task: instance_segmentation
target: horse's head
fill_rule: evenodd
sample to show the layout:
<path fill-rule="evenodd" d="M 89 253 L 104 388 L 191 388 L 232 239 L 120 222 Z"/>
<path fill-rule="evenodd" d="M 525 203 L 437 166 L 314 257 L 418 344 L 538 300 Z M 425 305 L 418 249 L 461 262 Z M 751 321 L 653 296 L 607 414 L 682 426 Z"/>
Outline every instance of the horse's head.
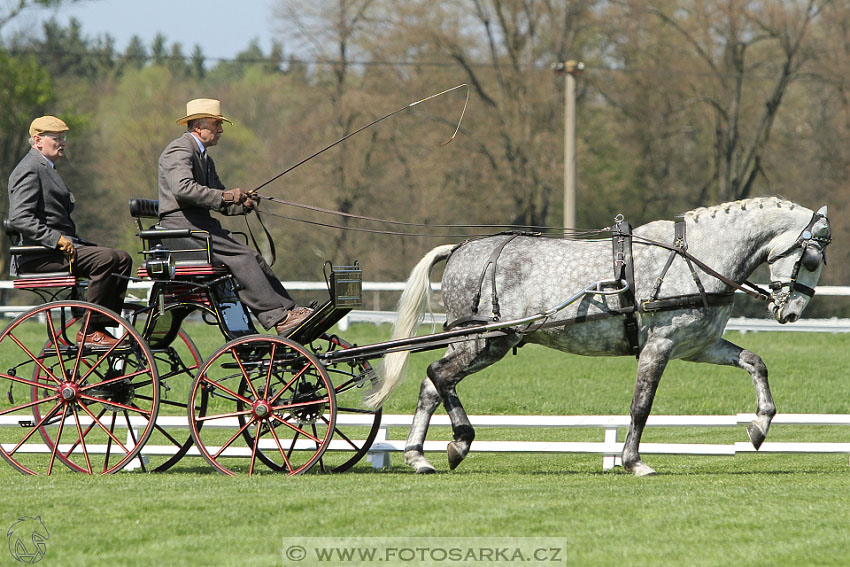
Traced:
<path fill-rule="evenodd" d="M 777 321 L 782 324 L 795 321 L 799 318 L 812 296 L 826 260 L 826 247 L 831 241 L 830 227 L 827 216 L 827 207 L 825 206 L 814 214 L 806 227 L 797 236 L 793 231 L 776 237 L 771 244 L 771 248 L 767 261 L 770 267 L 771 287 L 769 307 Z"/>

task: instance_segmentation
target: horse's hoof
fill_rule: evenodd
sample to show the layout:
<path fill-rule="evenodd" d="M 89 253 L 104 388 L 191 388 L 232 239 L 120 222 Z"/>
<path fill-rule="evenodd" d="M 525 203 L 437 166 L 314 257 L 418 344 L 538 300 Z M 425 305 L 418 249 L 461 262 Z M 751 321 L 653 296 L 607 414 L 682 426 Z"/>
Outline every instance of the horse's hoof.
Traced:
<path fill-rule="evenodd" d="M 754 423 L 750 423 L 747 428 L 747 433 L 753 447 L 757 450 L 760 448 L 765 439 L 765 435 L 758 426 Z"/>
<path fill-rule="evenodd" d="M 460 449 L 460 443 L 456 441 L 453 441 L 448 444 L 447 449 L 447 453 L 449 465 L 451 470 L 453 470 L 464 460 L 466 453 Z"/>
<path fill-rule="evenodd" d="M 655 470 L 649 466 L 642 462 L 638 462 L 633 466 L 629 469 L 636 477 L 653 476 L 657 474 Z"/>
<path fill-rule="evenodd" d="M 421 452 L 410 451 L 405 453 L 405 463 L 414 468 L 416 474 L 431 474 L 436 472 L 436 470 L 424 456 Z"/>

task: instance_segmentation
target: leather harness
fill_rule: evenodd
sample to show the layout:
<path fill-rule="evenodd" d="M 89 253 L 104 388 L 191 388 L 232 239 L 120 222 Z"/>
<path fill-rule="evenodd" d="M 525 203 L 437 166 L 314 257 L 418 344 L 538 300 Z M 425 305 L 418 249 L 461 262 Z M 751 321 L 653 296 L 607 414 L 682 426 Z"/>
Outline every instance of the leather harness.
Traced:
<path fill-rule="evenodd" d="M 671 251 L 664 267 L 655 282 L 649 299 L 638 302 L 635 297 L 634 268 L 632 249 L 632 226 L 619 215 L 612 229 L 612 246 L 614 279 L 627 282 L 627 290 L 619 295 L 619 307 L 601 313 L 581 315 L 570 319 L 544 322 L 524 331 L 513 331 L 525 334 L 547 328 L 562 327 L 582 322 L 599 320 L 620 315 L 624 316 L 624 332 L 632 354 L 639 359 L 640 352 L 639 331 L 635 312 L 650 313 L 673 310 L 708 308 L 712 306 L 731 305 L 734 300 L 734 291 L 722 293 L 707 293 L 693 264 L 713 275 L 718 274 L 687 253 L 685 221 L 679 218 L 675 223 L 675 237 L 673 246 L 641 238 L 642 242 L 658 245 Z M 517 232 L 504 232 L 509 236 L 494 248 L 485 264 L 479 279 L 478 289 L 473 298 L 471 307 L 472 315 L 461 317 L 444 325 L 446 330 L 473 324 L 484 324 L 499 320 L 501 316 L 496 281 L 497 261 L 505 247 L 518 236 L 541 236 L 541 233 Z M 686 263 L 699 293 L 658 298 L 662 284 L 676 256 L 681 256 Z M 481 316 L 478 312 L 484 283 L 488 270 L 490 270 L 492 313 L 490 317 Z M 741 289 L 741 284 L 731 281 L 732 288 Z M 725 277 L 720 276 L 721 282 L 730 283 Z M 742 290 L 754 294 L 750 290 Z"/>

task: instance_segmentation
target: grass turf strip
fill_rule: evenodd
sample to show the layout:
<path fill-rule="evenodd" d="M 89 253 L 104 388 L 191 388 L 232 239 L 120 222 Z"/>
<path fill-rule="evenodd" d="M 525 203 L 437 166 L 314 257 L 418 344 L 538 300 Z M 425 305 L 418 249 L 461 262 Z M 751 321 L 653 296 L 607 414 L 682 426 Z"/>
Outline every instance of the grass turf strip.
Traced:
<path fill-rule="evenodd" d="M 95 478 L 67 474 L 34 478 L 20 476 L 8 466 L 0 465 L 0 530 L 20 517 L 41 515 L 51 534 L 42 565 L 283 565 L 281 539 L 296 536 L 545 536 L 565 539 L 569 565 L 798 565 L 846 565 L 850 550 L 846 524 L 850 483 L 847 455 L 741 455 L 734 457 L 646 456 L 660 476 L 638 480 L 620 470 L 603 474 L 598 456 L 471 454 L 457 470 L 449 473 L 444 454 L 428 454 L 441 473 L 430 477 L 414 476 L 394 454 L 392 469 L 375 472 L 364 462 L 351 472 L 335 476 L 225 478 L 212 471 L 201 458 L 186 459 L 161 476 L 127 473 Z M 458 390 L 470 414 L 626 414 L 634 382 L 635 359 L 598 359 L 568 356 L 531 345 L 486 371 L 464 379 Z M 850 385 L 846 379 L 848 336 L 836 335 L 766 333 L 741 335 L 732 333 L 727 338 L 762 355 L 771 372 L 771 386 L 780 412 L 850 413 Z M 653 414 L 726 414 L 755 410 L 755 394 L 748 375 L 741 370 L 675 362 L 664 372 Z M 674 429 L 647 429 L 646 441 L 689 442 L 726 442 L 747 440 L 743 429 Z M 390 398 L 386 412 L 412 413 L 423 369 L 439 353 L 415 354 L 409 380 Z M 600 430 L 479 430 L 479 439 L 602 439 Z M 774 427 L 768 441 L 847 441 L 845 428 Z M 344 338 L 363 344 L 385 340 L 387 329 L 357 325 Z M 205 355 L 220 342 L 215 330 L 189 329 Z M 17 564 L 10 554 L 0 549 L 0 566 Z M 447 439 L 450 431 L 439 427 L 428 438 Z"/>

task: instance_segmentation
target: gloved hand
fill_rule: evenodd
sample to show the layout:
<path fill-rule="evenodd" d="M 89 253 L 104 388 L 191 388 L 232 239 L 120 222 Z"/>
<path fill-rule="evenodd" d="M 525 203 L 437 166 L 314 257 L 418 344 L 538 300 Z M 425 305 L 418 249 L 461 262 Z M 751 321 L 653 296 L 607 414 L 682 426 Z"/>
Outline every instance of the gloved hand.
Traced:
<path fill-rule="evenodd" d="M 246 200 L 249 200 L 249 193 L 239 187 L 222 191 L 222 205 L 244 204 Z"/>
<path fill-rule="evenodd" d="M 57 243 L 57 247 L 70 262 L 73 262 L 76 256 L 76 250 L 73 243 L 69 239 L 61 235 Z"/>

